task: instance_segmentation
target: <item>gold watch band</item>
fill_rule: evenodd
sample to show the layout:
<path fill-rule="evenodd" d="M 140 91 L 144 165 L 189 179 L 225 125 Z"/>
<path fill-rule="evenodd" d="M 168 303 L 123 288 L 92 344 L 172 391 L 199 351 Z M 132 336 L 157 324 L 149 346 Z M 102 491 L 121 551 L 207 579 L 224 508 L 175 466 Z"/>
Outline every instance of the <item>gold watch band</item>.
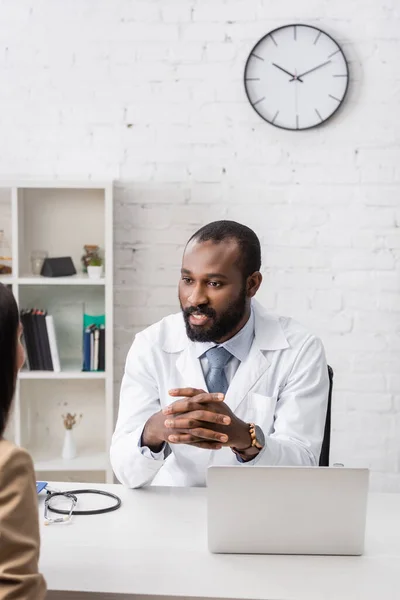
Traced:
<path fill-rule="evenodd" d="M 249 435 L 250 433 L 251 442 L 249 446 L 244 449 L 240 450 L 235 449 L 237 448 L 232 447 L 231 450 L 236 454 L 237 454 L 242 457 L 247 457 L 246 454 L 247 451 L 252 449 L 253 448 L 257 449 L 258 451 L 262 449 L 263 447 L 258 441 L 256 436 L 255 429 L 255 425 L 254 423 L 250 423 L 248 424 L 249 428 Z"/>
<path fill-rule="evenodd" d="M 255 431 L 255 425 L 254 423 L 250 423 L 249 426 L 249 430 L 251 438 L 251 446 L 261 450 L 263 446 L 258 442 Z"/>

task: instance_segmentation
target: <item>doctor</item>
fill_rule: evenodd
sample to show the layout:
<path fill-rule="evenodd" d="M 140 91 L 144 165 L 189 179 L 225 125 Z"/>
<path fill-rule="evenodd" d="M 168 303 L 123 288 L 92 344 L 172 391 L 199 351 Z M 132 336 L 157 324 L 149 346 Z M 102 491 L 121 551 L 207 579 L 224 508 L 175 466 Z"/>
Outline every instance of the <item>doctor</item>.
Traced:
<path fill-rule="evenodd" d="M 318 465 L 324 430 L 329 385 L 326 359 L 321 341 L 290 318 L 269 315 L 254 299 L 262 281 L 260 243 L 255 233 L 246 226 L 230 221 L 218 221 L 205 226 L 192 236 L 184 251 L 179 287 L 180 313 L 169 316 L 138 334 L 128 354 L 121 387 L 119 413 L 111 447 L 111 460 L 114 471 L 120 482 L 132 488 L 148 485 L 187 486 L 205 486 L 208 465 L 241 465 L 244 469 L 254 465 Z"/>

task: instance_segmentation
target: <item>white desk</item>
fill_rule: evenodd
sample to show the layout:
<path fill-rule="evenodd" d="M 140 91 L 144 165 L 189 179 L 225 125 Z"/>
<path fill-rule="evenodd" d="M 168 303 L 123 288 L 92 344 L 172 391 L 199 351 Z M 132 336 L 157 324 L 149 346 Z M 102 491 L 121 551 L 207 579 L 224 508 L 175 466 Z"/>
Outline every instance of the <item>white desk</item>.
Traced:
<path fill-rule="evenodd" d="M 47 579 L 50 599 L 67 600 L 85 600 L 101 598 L 105 600 L 196 599 L 308 600 L 400 600 L 400 495 L 370 495 L 365 556 L 359 557 L 212 555 L 207 551 L 206 522 L 206 498 L 204 489 L 149 488 L 141 490 L 130 490 L 121 486 L 96 484 L 89 487 L 111 491 L 120 496 L 124 505 L 116 512 L 93 516 L 76 516 L 70 524 L 43 526 L 44 497 L 40 494 L 40 513 L 42 542 L 41 569 Z M 81 496 L 78 505 L 83 508 L 104 503 L 101 496 L 88 498 Z M 76 484 L 55 483 L 51 486 L 64 490 L 88 486 Z"/>

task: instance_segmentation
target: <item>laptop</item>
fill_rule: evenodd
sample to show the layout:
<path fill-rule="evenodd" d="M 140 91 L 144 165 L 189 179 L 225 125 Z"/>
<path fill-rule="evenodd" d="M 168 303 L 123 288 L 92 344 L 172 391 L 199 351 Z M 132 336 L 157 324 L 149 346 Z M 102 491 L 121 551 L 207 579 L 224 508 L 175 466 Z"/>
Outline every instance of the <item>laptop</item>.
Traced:
<path fill-rule="evenodd" d="M 352 468 L 239 466 L 210 466 L 207 473 L 208 539 L 209 550 L 214 553 L 233 553 L 323 555 L 359 555 L 363 554 L 369 478 L 369 469 Z"/>

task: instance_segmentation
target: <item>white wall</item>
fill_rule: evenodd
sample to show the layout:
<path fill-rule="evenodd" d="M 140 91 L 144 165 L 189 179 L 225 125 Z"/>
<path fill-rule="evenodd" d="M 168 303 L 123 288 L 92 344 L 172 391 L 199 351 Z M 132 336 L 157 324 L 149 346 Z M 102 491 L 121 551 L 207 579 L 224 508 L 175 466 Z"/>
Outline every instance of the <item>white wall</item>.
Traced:
<path fill-rule="evenodd" d="M 0 4 L 0 178 L 115 179 L 116 300 L 116 354 L 118 378 L 134 332 L 177 308 L 176 288 L 181 250 L 189 235 L 206 222 L 224 217 L 239 220 L 255 228 L 263 243 L 265 284 L 260 297 L 271 310 L 298 318 L 322 337 L 335 373 L 333 459 L 349 465 L 365 465 L 371 468 L 374 489 L 400 491 L 400 284 L 399 269 L 400 247 L 400 0 L 292 0 L 278 3 L 272 0 L 136 0 L 125 1 L 3 0 Z M 248 105 L 242 83 L 244 63 L 253 44 L 273 27 L 298 21 L 319 26 L 339 40 L 350 62 L 352 84 L 346 106 L 326 127 L 306 132 L 283 132 L 264 123 Z"/>

